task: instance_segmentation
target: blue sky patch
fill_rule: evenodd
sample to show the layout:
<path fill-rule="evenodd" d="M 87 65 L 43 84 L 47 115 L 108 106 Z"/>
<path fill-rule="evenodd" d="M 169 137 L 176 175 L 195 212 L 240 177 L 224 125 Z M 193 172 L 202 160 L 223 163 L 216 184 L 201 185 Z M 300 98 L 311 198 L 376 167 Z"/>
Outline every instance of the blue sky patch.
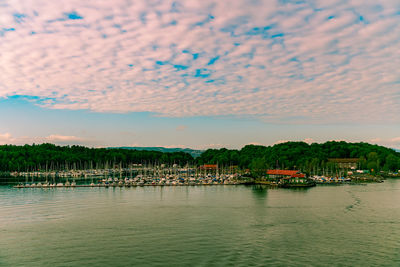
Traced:
<path fill-rule="evenodd" d="M 173 13 L 180 13 L 181 7 L 182 9 L 182 4 L 177 2 L 173 2 L 171 5 L 171 7 L 170 12 Z"/>
<path fill-rule="evenodd" d="M 214 19 L 214 16 L 210 14 L 208 14 L 208 16 L 203 20 L 193 24 L 192 27 L 201 26 L 202 26 L 210 22 Z"/>
<path fill-rule="evenodd" d="M 146 12 L 142 12 L 140 15 L 140 18 L 139 18 L 142 23 L 142 24 L 146 25 L 147 21 L 147 16 Z"/>
<path fill-rule="evenodd" d="M 258 27 L 254 27 L 250 30 L 246 32 L 246 35 L 266 35 L 271 28 L 272 30 L 272 26 L 268 25 L 270 26 Z"/>
<path fill-rule="evenodd" d="M 174 67 L 177 71 L 184 70 L 188 69 L 188 66 L 182 65 L 174 65 Z"/>
<path fill-rule="evenodd" d="M 16 23 L 20 23 L 24 22 L 26 17 L 28 17 L 24 14 L 20 13 L 15 13 L 14 15 L 13 13 L 14 20 Z"/>
<path fill-rule="evenodd" d="M 284 37 L 284 33 L 278 33 L 271 35 L 271 38 L 275 38 Z"/>
<path fill-rule="evenodd" d="M 194 77 L 199 78 L 206 78 L 210 76 L 211 75 L 211 71 L 207 69 L 203 68 L 204 69 L 196 69 Z"/>
<path fill-rule="evenodd" d="M 0 30 L 0 37 L 4 36 L 5 32 L 10 32 L 15 31 L 15 28 L 4 28 Z"/>
<path fill-rule="evenodd" d="M 68 19 L 73 20 L 77 20 L 82 19 L 84 18 L 75 11 L 73 11 L 69 13 L 64 13 L 64 16 Z"/>
<path fill-rule="evenodd" d="M 213 65 L 220 57 L 221 56 L 217 56 L 215 57 L 210 59 L 210 60 L 207 65 Z"/>
<path fill-rule="evenodd" d="M 192 55 L 194 60 L 195 60 L 199 57 L 199 53 L 193 53 Z"/>
<path fill-rule="evenodd" d="M 158 65 L 165 65 L 168 63 L 164 61 L 156 61 L 155 63 Z"/>

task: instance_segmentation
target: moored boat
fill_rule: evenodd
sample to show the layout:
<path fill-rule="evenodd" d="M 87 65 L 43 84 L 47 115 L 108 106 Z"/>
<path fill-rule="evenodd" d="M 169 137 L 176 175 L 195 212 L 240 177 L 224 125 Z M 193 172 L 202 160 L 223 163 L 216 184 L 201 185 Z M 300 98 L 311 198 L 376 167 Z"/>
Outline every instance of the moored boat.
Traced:
<path fill-rule="evenodd" d="M 282 179 L 279 184 L 280 187 L 285 188 L 300 188 L 311 187 L 316 186 L 316 182 L 313 180 L 309 178 L 305 177 L 293 177 L 286 179 Z"/>

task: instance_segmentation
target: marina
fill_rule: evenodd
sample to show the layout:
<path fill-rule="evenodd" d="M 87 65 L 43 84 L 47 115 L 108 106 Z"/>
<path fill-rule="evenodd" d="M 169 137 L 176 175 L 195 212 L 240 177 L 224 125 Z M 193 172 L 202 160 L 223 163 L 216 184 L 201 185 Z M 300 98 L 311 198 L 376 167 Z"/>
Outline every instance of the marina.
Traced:
<path fill-rule="evenodd" d="M 125 187 L 148 186 L 197 186 L 204 185 L 202 186 L 213 185 L 238 185 L 243 184 L 243 182 L 229 181 L 214 181 L 208 182 L 210 181 L 203 182 L 199 181 L 195 182 L 182 182 L 173 180 L 175 181 L 169 182 L 164 182 L 166 183 L 161 182 L 155 183 L 157 182 L 145 182 L 141 181 L 137 182 L 123 181 L 117 181 L 110 183 L 105 183 L 107 182 L 94 184 L 65 184 L 61 183 L 55 184 L 44 184 L 40 183 L 34 184 L 28 184 L 22 185 L 24 184 L 13 186 L 13 188 L 63 188 L 86 187 L 106 187 L 104 188 L 113 187 Z"/>
<path fill-rule="evenodd" d="M 34 188 L 87 187 L 125 187 L 148 186 L 188 186 L 211 185 L 236 185 L 248 182 L 239 173 L 224 169 L 220 169 L 214 164 L 210 171 L 210 165 L 197 167 L 189 167 L 181 168 L 176 165 L 169 167 L 164 165 L 154 166 L 155 167 L 141 166 L 126 168 L 101 169 L 77 170 L 57 172 L 23 172 L 21 173 L 15 172 L 11 174 L 18 183 L 14 188 Z"/>
<path fill-rule="evenodd" d="M 289 188 L 293 188 L 312 187 L 318 185 L 337 185 L 352 184 L 376 182 L 380 183 L 384 181 L 383 176 L 377 176 L 361 174 L 342 176 L 335 176 L 317 175 L 309 176 L 297 170 L 267 170 L 263 177 L 255 179 L 246 175 L 246 172 L 231 168 L 218 168 L 218 165 L 213 165 L 209 164 L 200 166 L 182 168 L 178 166 L 168 167 L 164 165 L 150 167 L 140 166 L 126 168 L 102 169 L 76 170 L 56 172 L 14 172 L 11 177 L 14 182 L 13 188 L 63 188 L 86 187 L 102 187 L 106 188 L 113 187 L 161 186 L 199 186 L 222 185 L 261 184 L 274 187 Z"/>

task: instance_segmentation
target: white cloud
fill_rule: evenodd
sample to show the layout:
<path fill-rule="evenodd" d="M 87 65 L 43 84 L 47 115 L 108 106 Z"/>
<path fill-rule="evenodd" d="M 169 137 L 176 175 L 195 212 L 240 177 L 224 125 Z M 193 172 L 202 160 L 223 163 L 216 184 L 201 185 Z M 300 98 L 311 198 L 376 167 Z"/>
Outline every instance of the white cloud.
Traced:
<path fill-rule="evenodd" d="M 316 143 L 316 141 L 312 138 L 307 138 L 303 140 L 304 142 L 309 144 Z"/>
<path fill-rule="evenodd" d="M 204 144 L 206 145 L 201 145 L 196 147 L 195 149 L 201 150 L 214 149 L 228 148 L 231 146 L 228 144 Z"/>
<path fill-rule="evenodd" d="M 288 142 L 291 140 L 279 140 L 275 142 L 271 145 L 274 145 Z"/>
<path fill-rule="evenodd" d="M 318 142 L 316 141 L 312 138 L 306 138 L 302 140 L 279 140 L 273 143 L 272 145 L 273 145 L 289 142 L 304 142 L 309 144 L 316 143 Z"/>
<path fill-rule="evenodd" d="M 400 137 L 395 137 L 391 138 L 375 138 L 370 140 L 371 143 L 380 145 L 392 148 L 400 149 Z"/>
<path fill-rule="evenodd" d="M 38 137 L 18 136 L 14 136 L 10 133 L 0 134 L 0 145 L 9 144 L 19 145 L 30 144 L 37 143 L 35 144 L 47 143 L 51 143 L 59 145 L 95 145 L 99 143 L 99 141 L 93 139 L 74 136 L 69 136 L 54 134 L 50 135 L 46 137 Z"/>
<path fill-rule="evenodd" d="M 263 146 L 267 146 L 265 144 L 257 142 L 252 142 L 248 143 L 245 145 L 250 145 Z"/>
<path fill-rule="evenodd" d="M 49 136 L 44 138 L 46 141 L 54 143 L 63 143 L 67 144 L 72 143 L 76 144 L 83 143 L 87 141 L 86 139 L 74 136 L 55 135 L 51 135 Z"/>
<path fill-rule="evenodd" d="M 10 133 L 3 133 L 5 134 L 0 133 L 0 145 L 13 143 L 14 142 L 14 138 L 12 137 Z"/>
<path fill-rule="evenodd" d="M 380 122 L 400 122 L 400 56 L 399 52 L 400 30 L 399 1 L 320 0 L 281 4 L 277 1 L 213 1 L 176 1 L 175 8 L 172 1 L 136 1 L 132 3 L 125 1 L 80 1 L 74 0 L 58 2 L 33 0 L 28 2 L 6 1 L 0 11 L 0 47 L 2 54 L 0 61 L 0 97 L 22 95 L 44 107 L 58 109 L 86 109 L 98 112 L 149 112 L 171 117 L 232 115 L 254 117 L 273 122 L 294 123 L 355 122 L 361 123 Z"/>

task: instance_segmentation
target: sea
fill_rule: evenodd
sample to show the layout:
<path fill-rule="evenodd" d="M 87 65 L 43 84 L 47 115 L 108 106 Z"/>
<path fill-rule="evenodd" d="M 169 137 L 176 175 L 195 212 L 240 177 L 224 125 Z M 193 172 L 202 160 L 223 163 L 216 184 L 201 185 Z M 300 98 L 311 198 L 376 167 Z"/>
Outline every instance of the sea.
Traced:
<path fill-rule="evenodd" d="M 311 188 L 294 189 L 272 188 L 254 185 L 236 185 L 110 188 L 33 188 L 17 189 L 7 186 L 0 186 L 0 266 L 185 266 L 400 266 L 400 180 L 393 179 L 380 183 L 335 186 L 321 185 Z"/>

